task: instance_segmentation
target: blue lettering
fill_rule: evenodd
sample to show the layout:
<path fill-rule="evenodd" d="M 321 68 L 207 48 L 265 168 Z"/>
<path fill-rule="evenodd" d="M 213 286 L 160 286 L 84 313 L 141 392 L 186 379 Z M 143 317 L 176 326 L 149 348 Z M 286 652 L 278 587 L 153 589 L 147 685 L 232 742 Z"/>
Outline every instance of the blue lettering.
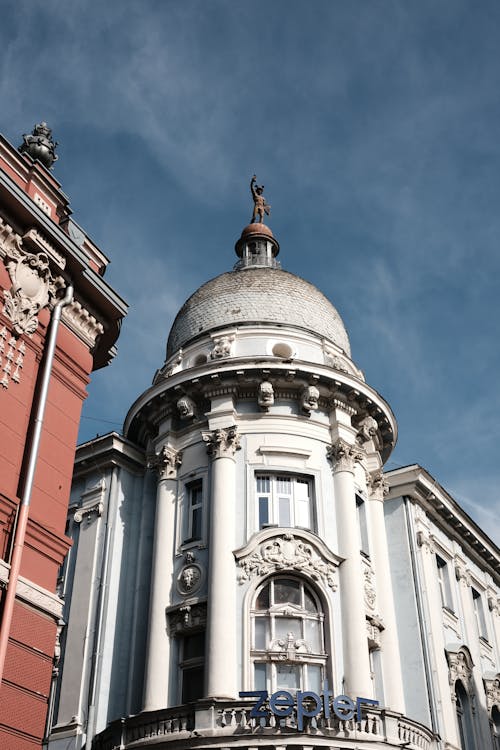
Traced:
<path fill-rule="evenodd" d="M 338 695 L 333 701 L 333 710 L 336 716 L 341 720 L 348 720 L 352 719 L 354 715 L 355 705 L 353 701 L 349 697 L 345 695 Z"/>
<path fill-rule="evenodd" d="M 299 731 L 303 731 L 303 717 L 312 717 L 316 716 L 320 713 L 322 704 L 320 696 L 311 691 L 306 691 L 302 692 L 300 690 L 297 694 L 297 726 Z M 313 700 L 315 701 L 316 705 L 314 709 L 306 709 L 303 704 L 304 699 Z"/>
<path fill-rule="evenodd" d="M 364 704 L 374 706 L 379 706 L 379 701 L 361 697 L 357 697 L 356 701 L 357 715 L 357 721 L 362 721 L 362 716 L 361 705 Z"/>
<path fill-rule="evenodd" d="M 258 718 L 267 717 L 271 714 L 265 707 L 263 709 L 264 704 L 268 697 L 268 691 L 245 691 L 243 692 L 239 692 L 239 697 L 242 698 L 251 697 L 255 697 L 259 699 L 257 703 L 253 707 L 250 714 L 250 718 Z"/>
<path fill-rule="evenodd" d="M 278 716 L 289 716 L 292 714 L 294 701 L 293 696 L 287 691 L 278 691 L 271 695 L 269 702 L 271 712 Z"/>

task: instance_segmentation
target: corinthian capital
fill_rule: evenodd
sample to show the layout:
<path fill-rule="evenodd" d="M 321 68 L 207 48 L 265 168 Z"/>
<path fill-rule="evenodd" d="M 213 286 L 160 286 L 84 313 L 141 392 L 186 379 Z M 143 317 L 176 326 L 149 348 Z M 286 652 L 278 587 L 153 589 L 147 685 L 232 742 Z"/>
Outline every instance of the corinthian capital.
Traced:
<path fill-rule="evenodd" d="M 202 436 L 203 440 L 206 444 L 207 453 L 213 459 L 224 457 L 233 457 L 236 451 L 240 449 L 240 439 L 235 425 L 227 428 L 221 428 L 211 431 L 206 431 L 202 432 Z"/>
<path fill-rule="evenodd" d="M 177 479 L 177 471 L 182 462 L 182 452 L 175 449 L 170 446 L 164 445 L 157 454 L 154 455 L 150 460 L 148 464 L 150 468 L 154 468 L 158 473 L 159 480 L 168 479 Z"/>
<path fill-rule="evenodd" d="M 362 461 L 363 453 L 357 445 L 350 444 L 340 438 L 334 443 L 327 447 L 327 457 L 332 462 L 334 474 L 341 471 L 347 471 L 353 473 L 356 462 Z"/>
<path fill-rule="evenodd" d="M 375 500 L 383 500 L 385 496 L 389 493 L 389 485 L 382 471 L 378 471 L 373 474 L 369 476 L 368 483 L 369 485 L 371 498 Z"/>

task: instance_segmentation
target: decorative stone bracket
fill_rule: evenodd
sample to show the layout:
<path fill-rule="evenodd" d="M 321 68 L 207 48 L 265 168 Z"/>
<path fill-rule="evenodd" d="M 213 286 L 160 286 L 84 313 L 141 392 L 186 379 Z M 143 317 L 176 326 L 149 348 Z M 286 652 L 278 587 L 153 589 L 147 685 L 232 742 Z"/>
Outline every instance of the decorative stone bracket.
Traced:
<path fill-rule="evenodd" d="M 207 617 L 207 607 L 205 602 L 196 602 L 198 603 L 186 604 L 170 608 L 166 610 L 168 636 L 172 636 L 188 634 L 194 630 L 206 627 Z"/>
<path fill-rule="evenodd" d="M 236 426 L 231 426 L 227 428 L 221 428 L 211 431 L 206 431 L 202 432 L 202 438 L 206 445 L 208 455 L 213 459 L 224 457 L 233 457 L 236 451 L 240 449 L 240 440 Z"/>
<path fill-rule="evenodd" d="M 361 461 L 363 457 L 363 453 L 359 446 L 347 443 L 344 439 L 339 438 L 335 443 L 327 447 L 327 457 L 332 463 L 334 473 L 342 471 L 354 472 L 354 468 L 356 463 Z"/>
<path fill-rule="evenodd" d="M 160 480 L 177 478 L 177 472 L 182 463 L 182 452 L 175 449 L 168 445 L 164 445 L 157 454 L 155 454 L 148 459 L 148 468 L 152 468 L 157 471 Z"/>

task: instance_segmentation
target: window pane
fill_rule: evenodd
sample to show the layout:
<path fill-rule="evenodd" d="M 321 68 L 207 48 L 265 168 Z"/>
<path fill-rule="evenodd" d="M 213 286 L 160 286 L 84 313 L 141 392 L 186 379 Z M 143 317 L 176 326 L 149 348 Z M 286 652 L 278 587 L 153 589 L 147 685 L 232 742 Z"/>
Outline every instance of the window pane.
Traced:
<path fill-rule="evenodd" d="M 256 480 L 257 484 L 257 493 L 270 493 L 270 478 L 267 476 L 257 476 Z"/>
<path fill-rule="evenodd" d="M 281 476 L 276 479 L 277 492 L 281 494 L 291 495 L 291 477 L 286 477 Z"/>
<path fill-rule="evenodd" d="M 299 499 L 296 502 L 296 508 L 295 527 L 310 528 L 311 524 L 310 519 L 310 509 L 309 498 Z"/>
<path fill-rule="evenodd" d="M 191 539 L 201 539 L 202 523 L 202 507 L 197 507 L 192 510 L 192 518 Z"/>
<path fill-rule="evenodd" d="M 202 665 L 183 669 L 182 680 L 182 702 L 185 703 L 203 697 L 204 668 Z"/>
<path fill-rule="evenodd" d="M 300 689 L 300 667 L 295 665 L 285 664 L 279 664 L 276 666 L 277 678 L 277 689 L 296 690 Z"/>
<path fill-rule="evenodd" d="M 269 584 L 267 584 L 260 592 L 257 598 L 256 603 L 256 610 L 267 610 L 269 607 Z"/>
<path fill-rule="evenodd" d="M 266 671 L 266 664 L 260 663 L 254 663 L 254 688 L 257 690 L 266 690 L 267 686 Z"/>
<path fill-rule="evenodd" d="M 267 497 L 259 497 L 259 528 L 262 528 L 264 524 L 269 523 L 269 501 Z"/>
<path fill-rule="evenodd" d="M 192 658 L 203 657 L 205 652 L 205 632 L 200 632 L 195 634 L 184 637 L 183 660 L 187 660 Z"/>
<path fill-rule="evenodd" d="M 279 517 L 278 521 L 279 525 L 283 527 L 287 527 L 291 526 L 290 503 L 290 497 L 279 497 L 278 499 Z"/>
<path fill-rule="evenodd" d="M 304 638 L 314 653 L 322 653 L 321 634 L 321 626 L 319 620 L 311 620 L 307 619 L 305 622 L 305 634 Z"/>
<path fill-rule="evenodd" d="M 301 602 L 300 597 L 300 584 L 296 581 L 285 579 L 279 579 L 274 582 L 274 599 L 273 604 L 292 603 L 300 606 Z"/>
<path fill-rule="evenodd" d="M 296 479 L 296 485 L 295 494 L 298 499 L 307 500 L 309 499 L 309 481 L 302 479 Z"/>
<path fill-rule="evenodd" d="M 307 590 L 306 588 L 304 591 L 304 606 L 307 612 L 316 612 L 318 611 L 316 603 L 312 596 L 311 596 Z"/>
<path fill-rule="evenodd" d="M 289 633 L 291 633 L 294 639 L 298 639 L 302 638 L 301 620 L 296 618 L 280 617 L 275 617 L 275 638 L 282 638 L 286 641 Z"/>
<path fill-rule="evenodd" d="M 189 487 L 191 507 L 196 505 L 201 504 L 202 500 L 202 485 L 201 481 L 191 484 Z"/>
<path fill-rule="evenodd" d="M 317 693 L 318 695 L 322 692 L 321 670 L 321 666 L 308 664 L 307 667 L 307 682 L 306 689 L 310 690 Z"/>
<path fill-rule="evenodd" d="M 265 650 L 267 646 L 267 618 L 259 617 L 255 619 L 255 641 L 254 648 L 258 650 Z"/>

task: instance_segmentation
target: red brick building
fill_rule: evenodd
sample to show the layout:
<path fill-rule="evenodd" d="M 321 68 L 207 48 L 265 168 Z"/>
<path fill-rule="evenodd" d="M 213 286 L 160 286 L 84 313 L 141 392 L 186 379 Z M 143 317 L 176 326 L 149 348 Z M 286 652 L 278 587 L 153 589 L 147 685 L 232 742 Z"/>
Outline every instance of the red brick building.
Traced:
<path fill-rule="evenodd" d="M 80 414 L 91 372 L 108 364 L 112 359 L 121 321 L 126 312 L 126 304 L 102 278 L 109 260 L 72 219 L 68 200 L 50 170 L 55 154 L 50 130 L 42 122 L 18 150 L 0 136 L 0 589 L 2 600 L 0 615 L 0 637 L 8 640 L 0 693 L 0 749 L 5 750 L 30 750 L 42 744 L 57 668 L 58 630 L 61 626 L 62 603 L 56 592 L 58 572 L 70 544 L 64 533 Z M 7 592 L 14 576 L 11 567 L 21 501 L 26 494 L 27 476 L 33 444 L 47 350 L 48 334 L 56 306 L 71 284 L 74 289 L 71 302 L 62 308 L 36 465 L 11 622 L 6 621 Z"/>

